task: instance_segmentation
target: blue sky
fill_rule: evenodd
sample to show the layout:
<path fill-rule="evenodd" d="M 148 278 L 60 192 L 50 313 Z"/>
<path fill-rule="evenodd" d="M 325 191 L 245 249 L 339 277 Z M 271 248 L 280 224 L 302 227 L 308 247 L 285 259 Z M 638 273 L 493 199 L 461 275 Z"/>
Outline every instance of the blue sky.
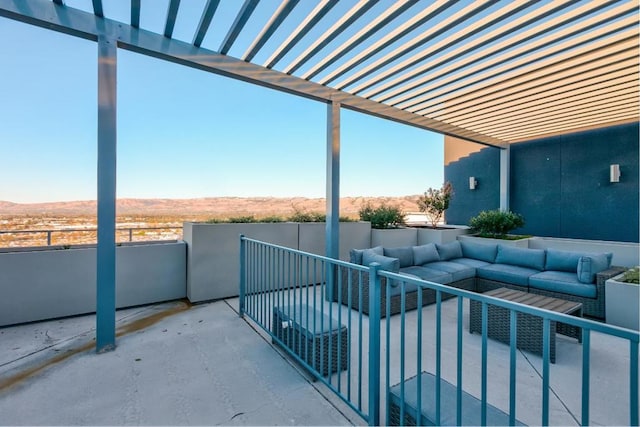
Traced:
<path fill-rule="evenodd" d="M 326 104 L 316 102 L 121 50 L 118 54 L 118 198 L 189 198 L 226 196 L 325 197 Z M 95 43 L 0 18 L 0 163 L 0 200 L 24 203 L 49 201 L 88 200 L 96 198 L 97 48 Z M 387 196 L 416 194 L 443 183 L 443 136 L 343 109 L 341 117 L 341 196 Z M 186 27 L 178 16 L 176 34 Z M 142 14 L 142 25 L 155 18 Z M 125 11 L 106 11 L 116 18 Z"/>

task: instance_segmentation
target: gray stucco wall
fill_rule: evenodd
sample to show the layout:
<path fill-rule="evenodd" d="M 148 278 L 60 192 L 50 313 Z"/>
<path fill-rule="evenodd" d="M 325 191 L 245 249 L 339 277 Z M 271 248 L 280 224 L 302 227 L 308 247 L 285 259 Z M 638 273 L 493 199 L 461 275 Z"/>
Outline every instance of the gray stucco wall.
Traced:
<path fill-rule="evenodd" d="M 511 145 L 510 209 L 524 216 L 526 225 L 516 233 L 552 237 L 632 242 L 639 242 L 639 236 L 639 127 L 637 123 L 555 137 Z M 453 224 L 467 224 L 469 219 L 480 211 L 499 208 L 499 149 L 483 148 L 445 163 L 445 180 L 452 182 L 456 193 L 446 214 L 447 222 Z M 609 183 L 609 164 L 620 164 L 621 178 L 619 183 Z M 454 139 L 445 139 L 445 152 L 456 145 L 467 144 L 478 145 Z M 468 176 L 477 176 L 479 183 L 478 190 L 468 190 Z"/>

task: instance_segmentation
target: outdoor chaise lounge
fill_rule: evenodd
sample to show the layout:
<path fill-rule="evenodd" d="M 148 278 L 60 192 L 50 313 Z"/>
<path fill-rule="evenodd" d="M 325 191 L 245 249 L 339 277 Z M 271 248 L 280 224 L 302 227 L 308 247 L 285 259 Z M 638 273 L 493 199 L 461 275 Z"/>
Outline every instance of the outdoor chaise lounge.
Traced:
<path fill-rule="evenodd" d="M 504 245 L 454 241 L 446 244 L 431 244 L 391 248 L 376 247 L 367 249 L 351 249 L 350 260 L 354 264 L 367 265 L 378 262 L 382 269 L 458 288 L 480 292 L 503 287 L 582 303 L 584 316 L 605 319 L 605 280 L 621 272 L 621 268 L 611 267 L 612 253 L 587 253 L 567 251 L 520 248 Z M 351 284 L 351 308 L 359 309 L 359 294 L 362 289 L 362 312 L 368 315 L 368 296 L 369 274 L 352 271 Z M 348 305 L 348 276 L 344 269 L 339 292 L 339 282 L 334 285 L 334 299 Z M 406 311 L 417 308 L 417 287 L 412 284 L 406 284 Z M 400 311 L 400 285 L 393 283 L 391 291 L 390 313 L 395 314 Z M 435 290 L 423 289 L 423 305 L 435 303 Z M 386 316 L 386 278 L 381 279 L 382 288 L 381 315 Z M 443 299 L 451 296 L 443 294 Z"/>

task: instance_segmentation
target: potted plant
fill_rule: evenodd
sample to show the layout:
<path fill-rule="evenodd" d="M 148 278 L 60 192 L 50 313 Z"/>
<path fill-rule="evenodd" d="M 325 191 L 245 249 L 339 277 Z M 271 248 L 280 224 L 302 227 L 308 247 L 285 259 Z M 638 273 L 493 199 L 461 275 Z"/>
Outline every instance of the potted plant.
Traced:
<path fill-rule="evenodd" d="M 639 281 L 640 267 L 634 267 L 619 275 L 607 280 L 605 284 L 606 323 L 636 330 L 640 330 L 640 317 L 639 313 L 640 297 L 640 286 Z"/>
<path fill-rule="evenodd" d="M 374 208 L 370 203 L 366 203 L 359 211 L 360 220 L 370 222 L 371 224 L 371 246 L 380 246 L 393 247 L 417 245 L 417 230 L 414 228 L 408 228 L 404 227 L 404 214 L 398 206 L 390 205 L 383 203 Z"/>
<path fill-rule="evenodd" d="M 418 196 L 416 202 L 420 211 L 426 214 L 429 222 L 428 226 L 418 226 L 418 245 L 429 243 L 445 243 L 456 240 L 456 236 L 467 233 L 467 227 L 445 227 L 440 224 L 448 207 L 453 194 L 453 185 L 449 182 L 445 182 L 441 188 L 429 188 L 422 196 Z"/>
<path fill-rule="evenodd" d="M 476 216 L 471 218 L 469 223 L 471 235 L 467 236 L 459 236 L 459 239 L 472 238 L 480 243 L 492 243 L 509 244 L 515 246 L 524 247 L 528 247 L 528 239 L 532 236 L 524 235 L 513 235 L 508 233 L 517 228 L 524 226 L 524 220 L 522 216 L 514 212 L 497 210 L 482 211 Z"/>

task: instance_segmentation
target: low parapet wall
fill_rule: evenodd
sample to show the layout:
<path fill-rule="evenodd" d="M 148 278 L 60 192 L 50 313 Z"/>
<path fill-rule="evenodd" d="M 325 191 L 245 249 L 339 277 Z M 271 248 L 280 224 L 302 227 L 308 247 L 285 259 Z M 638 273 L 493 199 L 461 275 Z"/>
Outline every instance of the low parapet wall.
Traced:
<path fill-rule="evenodd" d="M 0 253 L 0 326 L 96 312 L 96 268 L 97 258 L 95 246 L 52 249 L 6 252 Z M 186 242 L 123 245 L 116 248 L 116 307 L 121 308 L 182 298 L 186 297 Z"/>

